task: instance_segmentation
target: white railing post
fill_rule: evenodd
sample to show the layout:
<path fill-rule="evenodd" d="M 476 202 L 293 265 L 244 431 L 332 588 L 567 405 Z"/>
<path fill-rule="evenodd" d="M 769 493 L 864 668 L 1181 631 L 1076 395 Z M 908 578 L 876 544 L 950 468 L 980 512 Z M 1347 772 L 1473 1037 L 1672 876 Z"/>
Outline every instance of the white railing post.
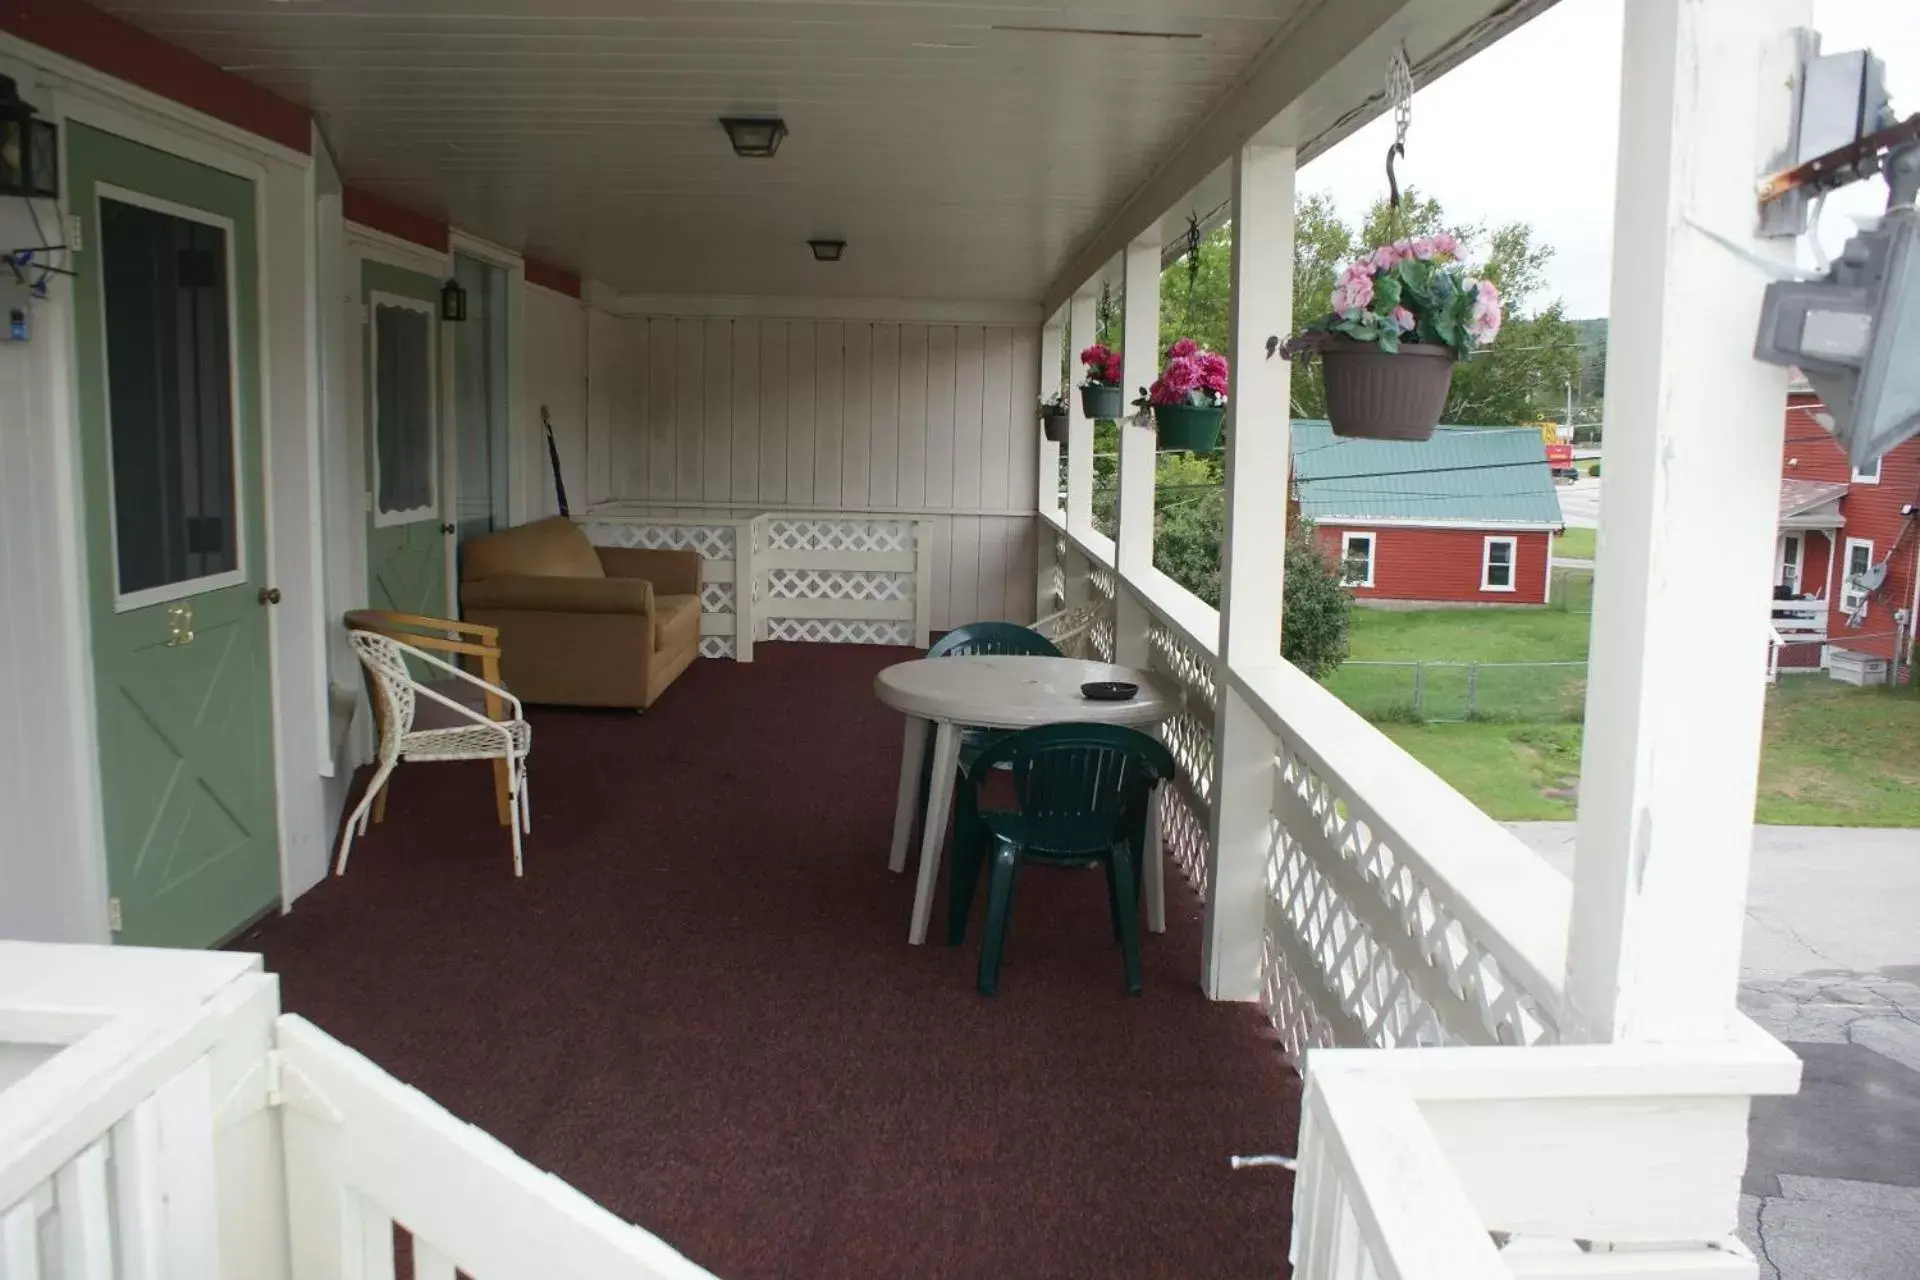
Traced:
<path fill-rule="evenodd" d="M 1766 647 L 1787 374 L 1751 357 L 1765 276 L 1708 234 L 1790 262 L 1791 241 L 1755 241 L 1755 176 L 1784 150 L 1794 74 L 1792 28 L 1812 25 L 1812 0 L 1642 0 L 1626 8 L 1604 446 L 1605 503 L 1599 539 L 1568 974 L 1569 1032 L 1581 1040 L 1714 1041 L 1726 1036 L 1735 1005 L 1767 669 Z M 1694 571 L 1697 548 L 1720 548 L 1712 573 Z"/>
<path fill-rule="evenodd" d="M 1069 411 L 1066 524 L 1072 531 L 1092 530 L 1092 500 L 1094 429 L 1093 421 L 1086 416 L 1079 395 L 1070 388 Z M 1084 291 L 1074 295 L 1069 306 L 1068 345 L 1076 370 L 1078 353 L 1095 341 L 1097 314 L 1096 293 Z"/>
<path fill-rule="evenodd" d="M 1243 146 L 1232 159 L 1233 241 L 1229 310 L 1231 378 L 1226 464 L 1226 536 L 1222 554 L 1219 656 L 1222 668 L 1271 666 L 1279 660 L 1290 448 L 1290 365 L 1282 356 L 1267 356 L 1267 338 L 1285 335 L 1291 323 L 1296 152 L 1290 147 Z M 1230 681 L 1222 677 L 1214 730 L 1214 771 L 1202 973 L 1206 992 L 1212 999 L 1248 1001 L 1259 998 L 1267 890 L 1266 870 L 1276 748 L 1273 730 Z"/>
<path fill-rule="evenodd" d="M 758 589 L 756 555 L 764 541 L 764 516 L 736 522 L 735 532 L 734 615 L 735 619 L 734 660 L 741 662 L 752 662 L 758 624 Z"/>
<path fill-rule="evenodd" d="M 1150 422 L 1142 426 L 1123 413 L 1118 432 L 1119 452 L 1116 504 L 1115 568 L 1121 582 L 1141 580 L 1152 565 L 1156 462 L 1156 438 Z M 1156 225 L 1129 244 L 1124 258 L 1124 334 L 1122 394 L 1129 398 L 1156 379 L 1159 365 L 1159 289 L 1161 269 L 1161 239 Z M 1133 591 L 1119 591 L 1116 596 L 1115 625 L 1115 661 L 1123 665 L 1144 667 L 1148 664 L 1151 616 Z"/>
<path fill-rule="evenodd" d="M 1039 395 L 1045 400 L 1069 389 L 1061 357 L 1065 336 L 1066 313 L 1057 311 L 1042 328 L 1039 357 Z M 1037 430 L 1038 454 L 1036 508 L 1040 513 L 1059 516 L 1062 509 L 1059 488 L 1059 463 L 1062 447 L 1059 442 L 1048 439 L 1045 430 Z"/>

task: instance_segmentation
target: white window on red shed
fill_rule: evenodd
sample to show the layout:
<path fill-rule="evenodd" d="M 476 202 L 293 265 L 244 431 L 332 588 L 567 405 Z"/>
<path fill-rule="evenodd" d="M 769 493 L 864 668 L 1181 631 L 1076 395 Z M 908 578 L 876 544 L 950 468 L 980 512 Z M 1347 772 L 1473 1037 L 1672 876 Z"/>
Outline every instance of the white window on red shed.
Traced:
<path fill-rule="evenodd" d="M 1490 536 L 1484 539 L 1481 589 L 1489 591 L 1516 591 L 1515 579 L 1517 539 L 1509 536 Z"/>
<path fill-rule="evenodd" d="M 1842 566 L 1842 584 L 1840 604 L 1842 611 L 1850 613 L 1856 611 L 1866 600 L 1868 594 L 1860 579 L 1872 568 L 1874 543 L 1869 540 L 1849 538 L 1845 541 Z"/>
<path fill-rule="evenodd" d="M 1370 532 L 1349 532 L 1342 533 L 1342 579 L 1345 586 L 1371 588 L 1374 584 L 1375 548 L 1375 535 Z"/>
<path fill-rule="evenodd" d="M 1852 473 L 1852 479 L 1855 484 L 1880 484 L 1881 460 L 1876 459 L 1865 468 L 1855 469 Z"/>

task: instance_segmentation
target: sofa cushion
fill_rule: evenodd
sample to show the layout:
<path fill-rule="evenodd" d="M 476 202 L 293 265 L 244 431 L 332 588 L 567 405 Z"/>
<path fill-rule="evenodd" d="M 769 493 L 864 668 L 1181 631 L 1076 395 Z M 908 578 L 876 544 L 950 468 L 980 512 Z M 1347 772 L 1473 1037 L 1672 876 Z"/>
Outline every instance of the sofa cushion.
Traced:
<path fill-rule="evenodd" d="M 654 612 L 655 622 L 655 652 L 675 650 L 685 645 L 697 645 L 701 613 L 699 598 L 694 595 L 656 595 Z"/>
<path fill-rule="evenodd" d="M 558 516 L 471 539 L 461 544 L 460 565 L 462 581 L 499 577 L 605 578 L 601 562 L 584 531 L 570 519 Z"/>

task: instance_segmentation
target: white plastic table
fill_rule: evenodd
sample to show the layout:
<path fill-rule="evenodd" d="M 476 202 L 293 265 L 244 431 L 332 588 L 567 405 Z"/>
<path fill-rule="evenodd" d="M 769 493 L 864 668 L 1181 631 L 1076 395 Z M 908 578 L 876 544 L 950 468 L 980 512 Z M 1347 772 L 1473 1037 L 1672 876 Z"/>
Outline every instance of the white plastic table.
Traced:
<path fill-rule="evenodd" d="M 875 691 L 880 701 L 906 714 L 890 869 L 903 872 L 915 814 L 929 722 L 935 726 L 932 771 L 909 943 L 924 944 L 941 855 L 950 815 L 963 728 L 1019 729 L 1061 723 L 1102 723 L 1139 727 L 1159 723 L 1176 714 L 1182 704 L 1177 684 L 1157 673 L 1099 662 L 1053 657 L 980 655 L 921 659 L 891 666 L 876 676 Z M 1150 930 L 1164 932 L 1163 868 L 1159 857 L 1157 811 L 1149 817 L 1149 846 L 1144 886 Z M 1079 693 L 1082 683 L 1123 680 L 1140 686 L 1136 697 L 1124 702 L 1093 702 Z"/>

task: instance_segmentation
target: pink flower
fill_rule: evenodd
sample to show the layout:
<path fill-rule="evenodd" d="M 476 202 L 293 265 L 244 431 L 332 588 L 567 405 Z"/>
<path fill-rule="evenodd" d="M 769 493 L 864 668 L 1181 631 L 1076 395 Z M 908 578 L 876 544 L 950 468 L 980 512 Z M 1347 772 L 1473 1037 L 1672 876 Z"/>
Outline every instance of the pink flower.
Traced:
<path fill-rule="evenodd" d="M 1227 395 L 1229 384 L 1229 368 L 1227 360 L 1216 352 L 1202 351 L 1196 357 L 1200 377 L 1201 387 L 1219 397 Z"/>
<path fill-rule="evenodd" d="M 1122 358 L 1117 354 L 1108 354 L 1101 369 L 1101 376 L 1108 385 L 1119 385 L 1122 377 Z"/>
<path fill-rule="evenodd" d="M 1197 343 L 1190 338 L 1180 338 L 1169 347 L 1167 354 L 1169 358 L 1182 358 L 1195 356 L 1199 349 Z"/>
<path fill-rule="evenodd" d="M 1371 304 L 1375 292 L 1371 275 L 1362 273 L 1353 275 L 1343 281 L 1333 294 L 1333 309 L 1336 314 L 1344 315 L 1352 311 L 1364 309 Z"/>
<path fill-rule="evenodd" d="M 1499 292 L 1494 282 L 1483 280 L 1478 282 L 1474 291 L 1474 302 L 1466 327 L 1469 336 L 1477 343 L 1484 345 L 1492 342 L 1497 337 L 1502 321 L 1502 310 Z"/>
<path fill-rule="evenodd" d="M 1478 295 L 1475 306 L 1487 307 L 1497 313 L 1501 310 L 1501 297 L 1496 284 L 1489 280 L 1480 280 L 1478 287 Z"/>
<path fill-rule="evenodd" d="M 1405 261 L 1414 257 L 1412 240 L 1402 239 L 1395 242 L 1392 247 L 1397 261 Z"/>
<path fill-rule="evenodd" d="M 1201 385 L 1201 372 L 1199 363 L 1195 356 L 1188 354 L 1171 356 L 1162 372 L 1160 380 L 1169 391 L 1183 397 L 1186 393 L 1196 389 Z"/>
<path fill-rule="evenodd" d="M 1409 332 L 1416 327 L 1417 321 L 1410 311 L 1403 306 L 1396 306 L 1390 314 L 1390 318 L 1401 332 Z"/>
<path fill-rule="evenodd" d="M 1459 255 L 1460 247 L 1456 238 L 1450 233 L 1442 231 L 1431 238 L 1433 249 L 1436 254 L 1452 257 Z"/>
<path fill-rule="evenodd" d="M 1379 246 L 1373 253 L 1371 259 L 1371 263 L 1373 271 L 1384 271 L 1392 269 L 1400 259 L 1394 245 Z"/>

